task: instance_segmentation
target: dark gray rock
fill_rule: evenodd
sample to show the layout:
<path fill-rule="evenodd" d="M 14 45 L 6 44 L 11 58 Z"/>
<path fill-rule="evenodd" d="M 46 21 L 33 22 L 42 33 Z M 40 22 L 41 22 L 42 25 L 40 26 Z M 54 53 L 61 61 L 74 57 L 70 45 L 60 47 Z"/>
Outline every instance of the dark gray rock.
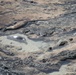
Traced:
<path fill-rule="evenodd" d="M 5 50 L 0 48 L 0 51 L 6 54 L 7 55 L 12 56 L 16 55 L 14 53 L 9 51 L 10 50 Z"/>
<path fill-rule="evenodd" d="M 59 46 L 63 46 L 67 44 L 69 42 L 65 41 L 61 41 L 59 45 Z"/>
<path fill-rule="evenodd" d="M 72 59 L 76 59 L 76 50 L 71 51 L 67 50 L 68 51 L 64 51 L 60 52 L 57 56 L 59 57 L 59 59 L 64 61 L 65 60 Z"/>

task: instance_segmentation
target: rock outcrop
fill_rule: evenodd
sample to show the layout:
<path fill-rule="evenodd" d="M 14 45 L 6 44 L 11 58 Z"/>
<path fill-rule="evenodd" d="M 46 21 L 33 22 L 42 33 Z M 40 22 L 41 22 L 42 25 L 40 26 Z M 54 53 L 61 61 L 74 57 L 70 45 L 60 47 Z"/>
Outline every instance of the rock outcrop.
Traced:
<path fill-rule="evenodd" d="M 76 35 L 76 1 L 74 0 L 36 0 L 0 0 L 0 75 L 76 75 Z M 15 38 L 10 36 L 16 36 L 16 38 Z"/>

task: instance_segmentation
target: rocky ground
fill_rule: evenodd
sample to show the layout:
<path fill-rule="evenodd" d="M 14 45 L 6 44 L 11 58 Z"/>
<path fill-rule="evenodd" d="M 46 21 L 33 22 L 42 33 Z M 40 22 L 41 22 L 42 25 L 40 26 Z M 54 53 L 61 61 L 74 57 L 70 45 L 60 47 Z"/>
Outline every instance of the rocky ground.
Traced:
<path fill-rule="evenodd" d="M 76 75 L 76 1 L 74 0 L 0 0 L 0 75 Z"/>

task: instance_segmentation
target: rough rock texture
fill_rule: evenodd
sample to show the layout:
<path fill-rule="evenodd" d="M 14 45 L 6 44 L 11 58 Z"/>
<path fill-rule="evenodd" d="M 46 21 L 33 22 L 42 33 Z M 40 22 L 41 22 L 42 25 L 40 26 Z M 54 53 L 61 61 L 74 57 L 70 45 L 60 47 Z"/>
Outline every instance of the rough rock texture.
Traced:
<path fill-rule="evenodd" d="M 35 0 L 0 0 L 0 75 L 76 75 L 76 1 L 74 0 Z M 13 36 L 14 34 L 16 35 L 17 33 L 21 35 L 27 36 L 28 40 L 27 41 L 25 37 L 21 37 L 24 38 L 26 40 L 27 44 L 23 44 L 25 41 L 19 42 L 20 41 L 21 41 L 21 38 L 17 39 L 16 38 L 12 40 L 9 38 L 6 37 L 8 37 L 12 34 Z M 30 52 L 30 50 L 28 49 L 36 48 L 36 46 L 39 47 L 41 47 L 39 51 L 38 50 L 36 51 Z M 32 43 L 30 47 L 30 44 L 28 45 L 29 42 Z M 29 48 L 24 48 L 25 45 Z M 33 40 L 35 42 L 32 42 Z M 4 42 L 5 39 L 6 41 Z M 32 41 L 30 41 L 31 39 Z M 43 46 L 44 44 L 45 46 Z M 8 42 L 7 40 L 8 39 Z M 46 45 L 45 44 L 46 42 Z M 32 45 L 32 48 L 31 47 Z M 43 47 L 45 48 L 42 48 Z"/>

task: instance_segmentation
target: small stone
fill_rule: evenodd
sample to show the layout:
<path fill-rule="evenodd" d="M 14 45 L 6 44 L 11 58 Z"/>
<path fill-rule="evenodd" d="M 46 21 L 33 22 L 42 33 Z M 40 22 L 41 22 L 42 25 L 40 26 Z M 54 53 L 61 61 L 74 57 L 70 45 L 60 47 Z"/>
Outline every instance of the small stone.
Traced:
<path fill-rule="evenodd" d="M 43 59 L 42 62 L 45 63 L 46 63 L 46 59 Z"/>
<path fill-rule="evenodd" d="M 34 3 L 34 1 L 30 1 L 30 3 Z"/>
<path fill-rule="evenodd" d="M 67 41 L 64 41 L 60 42 L 59 46 L 63 46 L 68 43 Z"/>
<path fill-rule="evenodd" d="M 52 47 L 49 47 L 48 51 L 51 51 L 52 49 Z"/>
<path fill-rule="evenodd" d="M 4 69 L 8 70 L 9 68 L 5 66 Z"/>
<path fill-rule="evenodd" d="M 73 41 L 73 38 L 68 39 L 71 41 Z"/>

